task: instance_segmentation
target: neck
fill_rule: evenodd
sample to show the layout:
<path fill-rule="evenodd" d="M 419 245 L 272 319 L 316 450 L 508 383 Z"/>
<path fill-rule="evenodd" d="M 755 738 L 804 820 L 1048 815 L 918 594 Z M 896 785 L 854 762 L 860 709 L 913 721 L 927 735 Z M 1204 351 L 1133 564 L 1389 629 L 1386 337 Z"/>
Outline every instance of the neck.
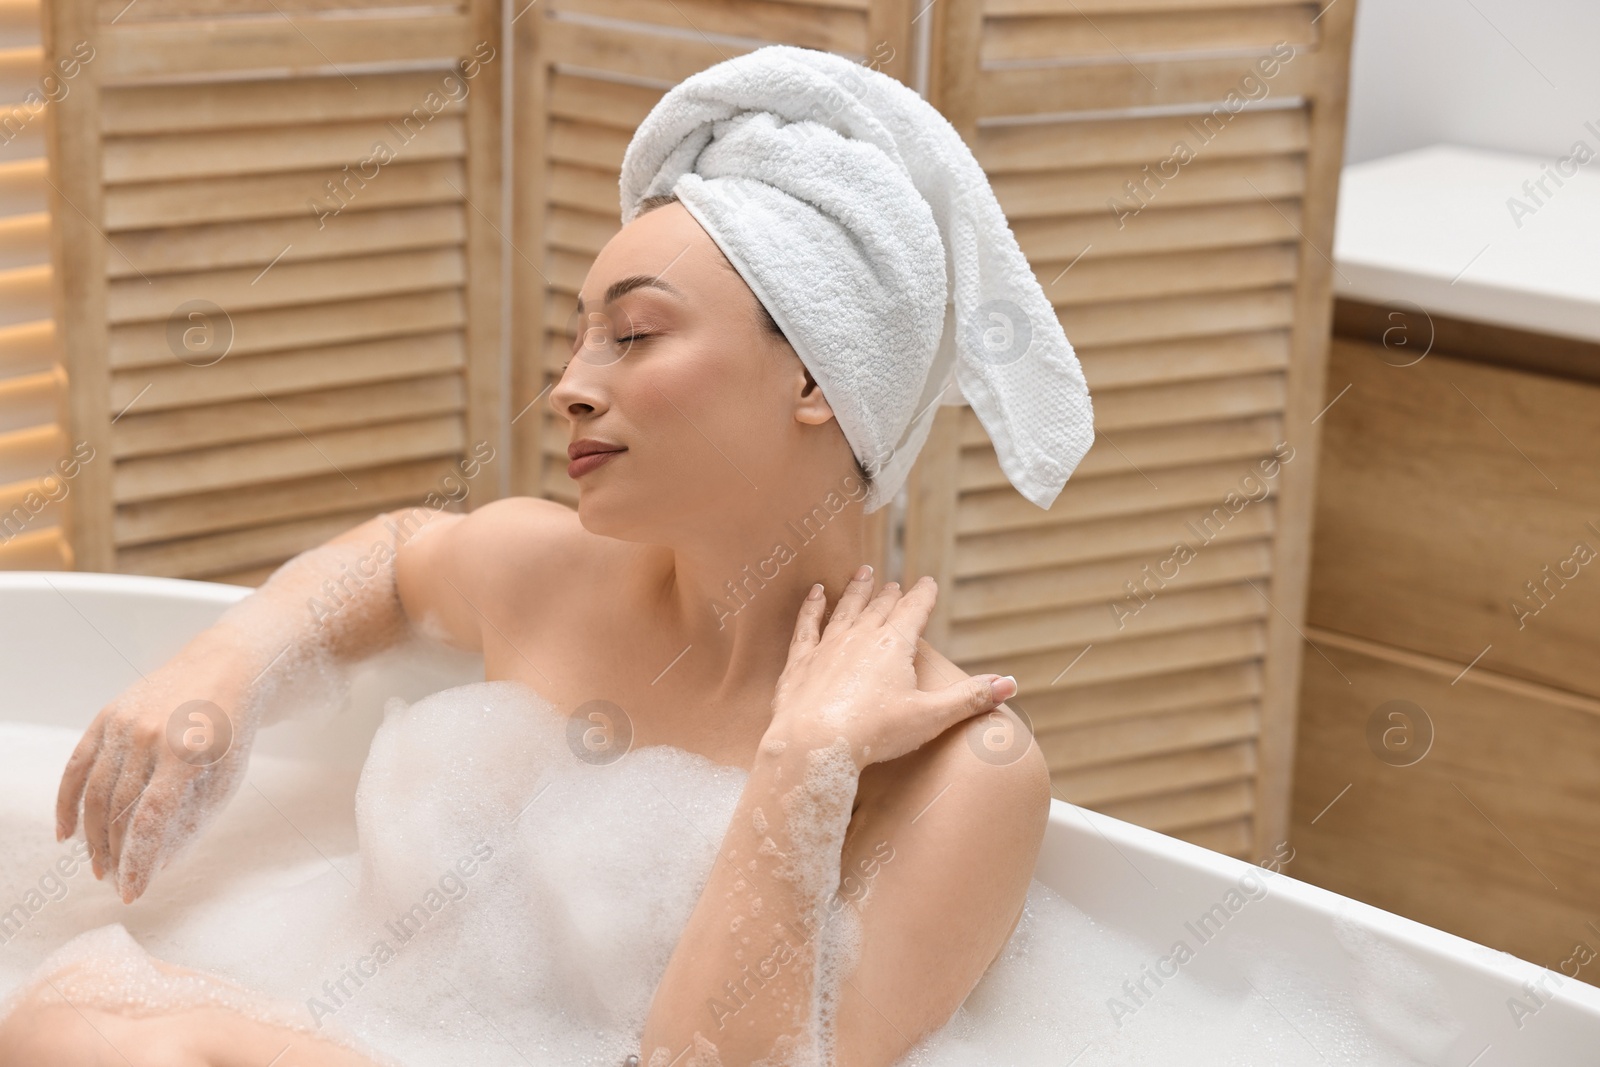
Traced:
<path fill-rule="evenodd" d="M 825 503 L 776 508 L 753 519 L 727 521 L 692 544 L 670 546 L 660 586 L 663 617 L 673 621 L 688 651 L 673 668 L 707 689 L 707 700 L 736 696 L 753 688 L 768 690 L 783 669 L 800 604 L 813 584 L 821 581 L 830 603 L 840 595 L 857 567 L 872 558 L 865 545 L 865 518 L 861 503 L 837 492 L 818 497 Z"/>

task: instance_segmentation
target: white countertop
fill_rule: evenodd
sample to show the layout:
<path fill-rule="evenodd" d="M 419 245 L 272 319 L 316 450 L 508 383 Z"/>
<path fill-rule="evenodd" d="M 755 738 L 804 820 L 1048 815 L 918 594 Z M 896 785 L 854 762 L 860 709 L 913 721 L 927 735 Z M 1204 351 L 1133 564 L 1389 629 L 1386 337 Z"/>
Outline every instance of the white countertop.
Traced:
<path fill-rule="evenodd" d="M 1442 144 L 1346 167 L 1342 176 L 1334 252 L 1334 295 L 1387 305 L 1417 304 L 1431 313 L 1600 341 L 1600 123 L 1575 131 L 1574 142 L 1584 142 L 1593 158 L 1579 166 L 1577 154 L 1565 166 L 1571 177 L 1555 168 L 1558 161 Z M 1564 184 L 1547 177 L 1542 192 L 1537 181 L 1553 172 Z M 1513 214 L 1513 198 L 1522 205 Z"/>

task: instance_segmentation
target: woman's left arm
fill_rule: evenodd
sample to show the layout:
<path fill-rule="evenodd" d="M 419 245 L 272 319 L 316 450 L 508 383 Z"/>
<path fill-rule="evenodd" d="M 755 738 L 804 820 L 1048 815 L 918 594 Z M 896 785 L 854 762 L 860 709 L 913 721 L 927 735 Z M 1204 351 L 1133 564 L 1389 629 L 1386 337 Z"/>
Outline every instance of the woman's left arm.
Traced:
<path fill-rule="evenodd" d="M 917 751 L 891 763 L 872 766 L 863 775 L 860 801 L 844 851 L 842 894 L 856 902 L 864 931 L 860 962 L 846 984 L 836 1028 L 840 1067 L 877 1067 L 897 1062 L 919 1039 L 946 1023 L 1002 950 L 1019 920 L 1049 816 L 1050 779 L 1043 755 L 1020 719 L 1003 705 L 945 732 Z M 917 659 L 924 689 L 966 679 L 966 673 L 923 642 Z"/>
<path fill-rule="evenodd" d="M 954 726 L 1014 693 L 1014 682 L 987 675 L 969 679 L 941 658 L 922 657 L 929 690 L 918 689 L 917 642 L 932 610 L 936 587 L 926 578 L 904 594 L 892 583 L 872 598 L 869 573 L 852 580 L 823 630 L 824 601 L 818 596 L 803 603 L 788 661 L 774 699 L 774 715 L 701 897 L 659 984 L 640 1043 L 646 1067 L 771 1063 L 885 1067 L 949 1017 L 985 970 L 1015 922 L 1043 829 L 1015 807 L 1039 783 L 1028 760 L 988 764 L 968 750 Z M 864 768 L 875 773 L 854 821 L 851 816 Z M 896 761 L 892 773 L 877 775 L 884 761 Z"/>

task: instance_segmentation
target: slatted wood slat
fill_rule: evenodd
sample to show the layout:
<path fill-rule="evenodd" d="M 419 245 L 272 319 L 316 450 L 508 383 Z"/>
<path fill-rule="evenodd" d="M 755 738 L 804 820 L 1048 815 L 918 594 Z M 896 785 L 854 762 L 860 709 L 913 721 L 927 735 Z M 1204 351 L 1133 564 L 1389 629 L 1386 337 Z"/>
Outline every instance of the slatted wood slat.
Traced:
<path fill-rule="evenodd" d="M 1266 856 L 1285 835 L 1300 648 L 1293 620 L 1303 618 L 1310 500 L 1330 301 L 1327 260 L 1340 151 L 1352 5 L 1314 6 L 1251 0 L 944 0 L 935 7 L 930 95 L 973 146 L 1082 362 L 1095 400 L 1097 442 L 1049 512 L 1026 502 L 1006 484 L 983 428 L 968 408 L 943 409 L 908 490 L 906 579 L 928 572 L 947 590 L 929 634 L 968 670 L 1013 673 L 1062 797 L 1242 856 Z"/>
<path fill-rule="evenodd" d="M 82 567 L 192 577 L 263 578 L 277 563 L 386 508 L 421 502 L 468 457 L 503 453 L 500 377 L 500 87 L 505 56 L 498 0 L 432 3 L 353 0 L 144 0 L 133 7 L 90 0 L 55 0 L 47 50 L 53 57 L 88 39 L 97 52 L 61 105 L 51 147 L 60 176 L 54 250 L 68 280 L 62 321 L 72 369 L 71 426 L 100 456 L 74 512 L 72 542 Z M 471 483 L 472 505 L 499 495 L 502 476 L 492 461 Z"/>
<path fill-rule="evenodd" d="M 63 381 L 52 321 L 52 272 L 49 253 L 49 203 L 43 137 L 51 95 L 71 89 L 75 78 L 45 83 L 47 68 L 43 52 L 39 6 L 35 0 L 11 0 L 0 7 L 0 569 L 59 569 L 72 567 L 73 557 L 62 522 L 72 493 L 81 464 L 75 459 L 60 410 Z"/>

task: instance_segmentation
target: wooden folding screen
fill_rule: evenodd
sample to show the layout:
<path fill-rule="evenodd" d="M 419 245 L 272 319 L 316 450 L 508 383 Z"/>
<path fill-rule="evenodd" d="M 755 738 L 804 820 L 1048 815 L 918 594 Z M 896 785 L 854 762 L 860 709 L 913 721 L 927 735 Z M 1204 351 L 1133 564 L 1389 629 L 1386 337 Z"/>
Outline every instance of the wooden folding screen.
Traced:
<path fill-rule="evenodd" d="M 1095 402 L 1097 442 L 1052 508 L 1043 512 L 1011 490 L 971 409 L 944 410 L 912 485 L 906 537 L 908 574 L 933 573 L 946 591 L 936 641 L 968 670 L 1013 672 L 1062 797 L 1226 852 L 1260 859 L 1287 836 L 1287 805 L 1312 489 L 1329 319 L 1332 221 L 1342 140 L 1352 0 L 1326 6 L 1239 0 L 943 0 L 936 4 L 931 97 L 971 142 L 1083 363 Z"/>
<path fill-rule="evenodd" d="M 394 505 L 496 495 L 500 448 L 500 88 L 504 58 L 496 0 L 421 5 L 394 0 L 51 0 L 50 53 L 63 55 L 84 40 L 97 52 L 57 110 L 51 151 L 73 434 L 94 448 L 71 517 L 78 568 L 257 582 L 282 560 Z"/>
<path fill-rule="evenodd" d="M 906 490 L 904 574 L 934 573 L 945 590 L 931 638 L 968 669 L 1015 673 L 1062 796 L 1239 855 L 1266 855 L 1285 834 L 1311 495 L 1329 312 L 1330 248 L 1353 0 L 1324 6 L 1255 0 L 515 0 L 503 15 L 487 0 L 427 8 L 369 0 L 54 0 L 52 54 L 88 39 L 99 52 L 58 110 L 53 144 L 73 430 L 104 458 L 85 465 L 72 535 L 78 566 L 256 581 L 280 560 L 393 504 L 422 497 L 509 426 L 510 455 L 496 459 L 514 491 L 574 502 L 560 426 L 543 403 L 565 357 L 573 298 L 594 255 L 617 228 L 616 173 L 632 130 L 669 85 L 708 65 L 774 41 L 830 49 L 910 81 L 915 30 L 928 26 L 928 94 L 971 142 L 1083 361 L 1095 399 L 1099 441 L 1048 513 L 1010 490 L 971 411 L 946 408 Z M 513 63 L 513 218 L 498 224 L 499 63 Z M 497 273 L 503 253 L 511 274 L 510 396 L 499 387 Z M 457 60 L 478 56 L 482 70 L 423 113 Z M 377 166 L 372 145 L 407 127 L 417 131 Z M 886 508 L 873 532 L 892 561 Z M 478 479 L 470 505 L 494 495 L 491 478 Z"/>
<path fill-rule="evenodd" d="M 53 101 L 73 91 L 82 67 L 76 59 L 59 71 L 43 61 L 37 0 L 0 0 L 0 569 L 53 569 L 71 566 L 71 555 L 60 522 L 73 491 L 78 468 L 61 422 L 62 380 L 52 319 L 48 205 L 45 154 L 46 115 Z"/>

